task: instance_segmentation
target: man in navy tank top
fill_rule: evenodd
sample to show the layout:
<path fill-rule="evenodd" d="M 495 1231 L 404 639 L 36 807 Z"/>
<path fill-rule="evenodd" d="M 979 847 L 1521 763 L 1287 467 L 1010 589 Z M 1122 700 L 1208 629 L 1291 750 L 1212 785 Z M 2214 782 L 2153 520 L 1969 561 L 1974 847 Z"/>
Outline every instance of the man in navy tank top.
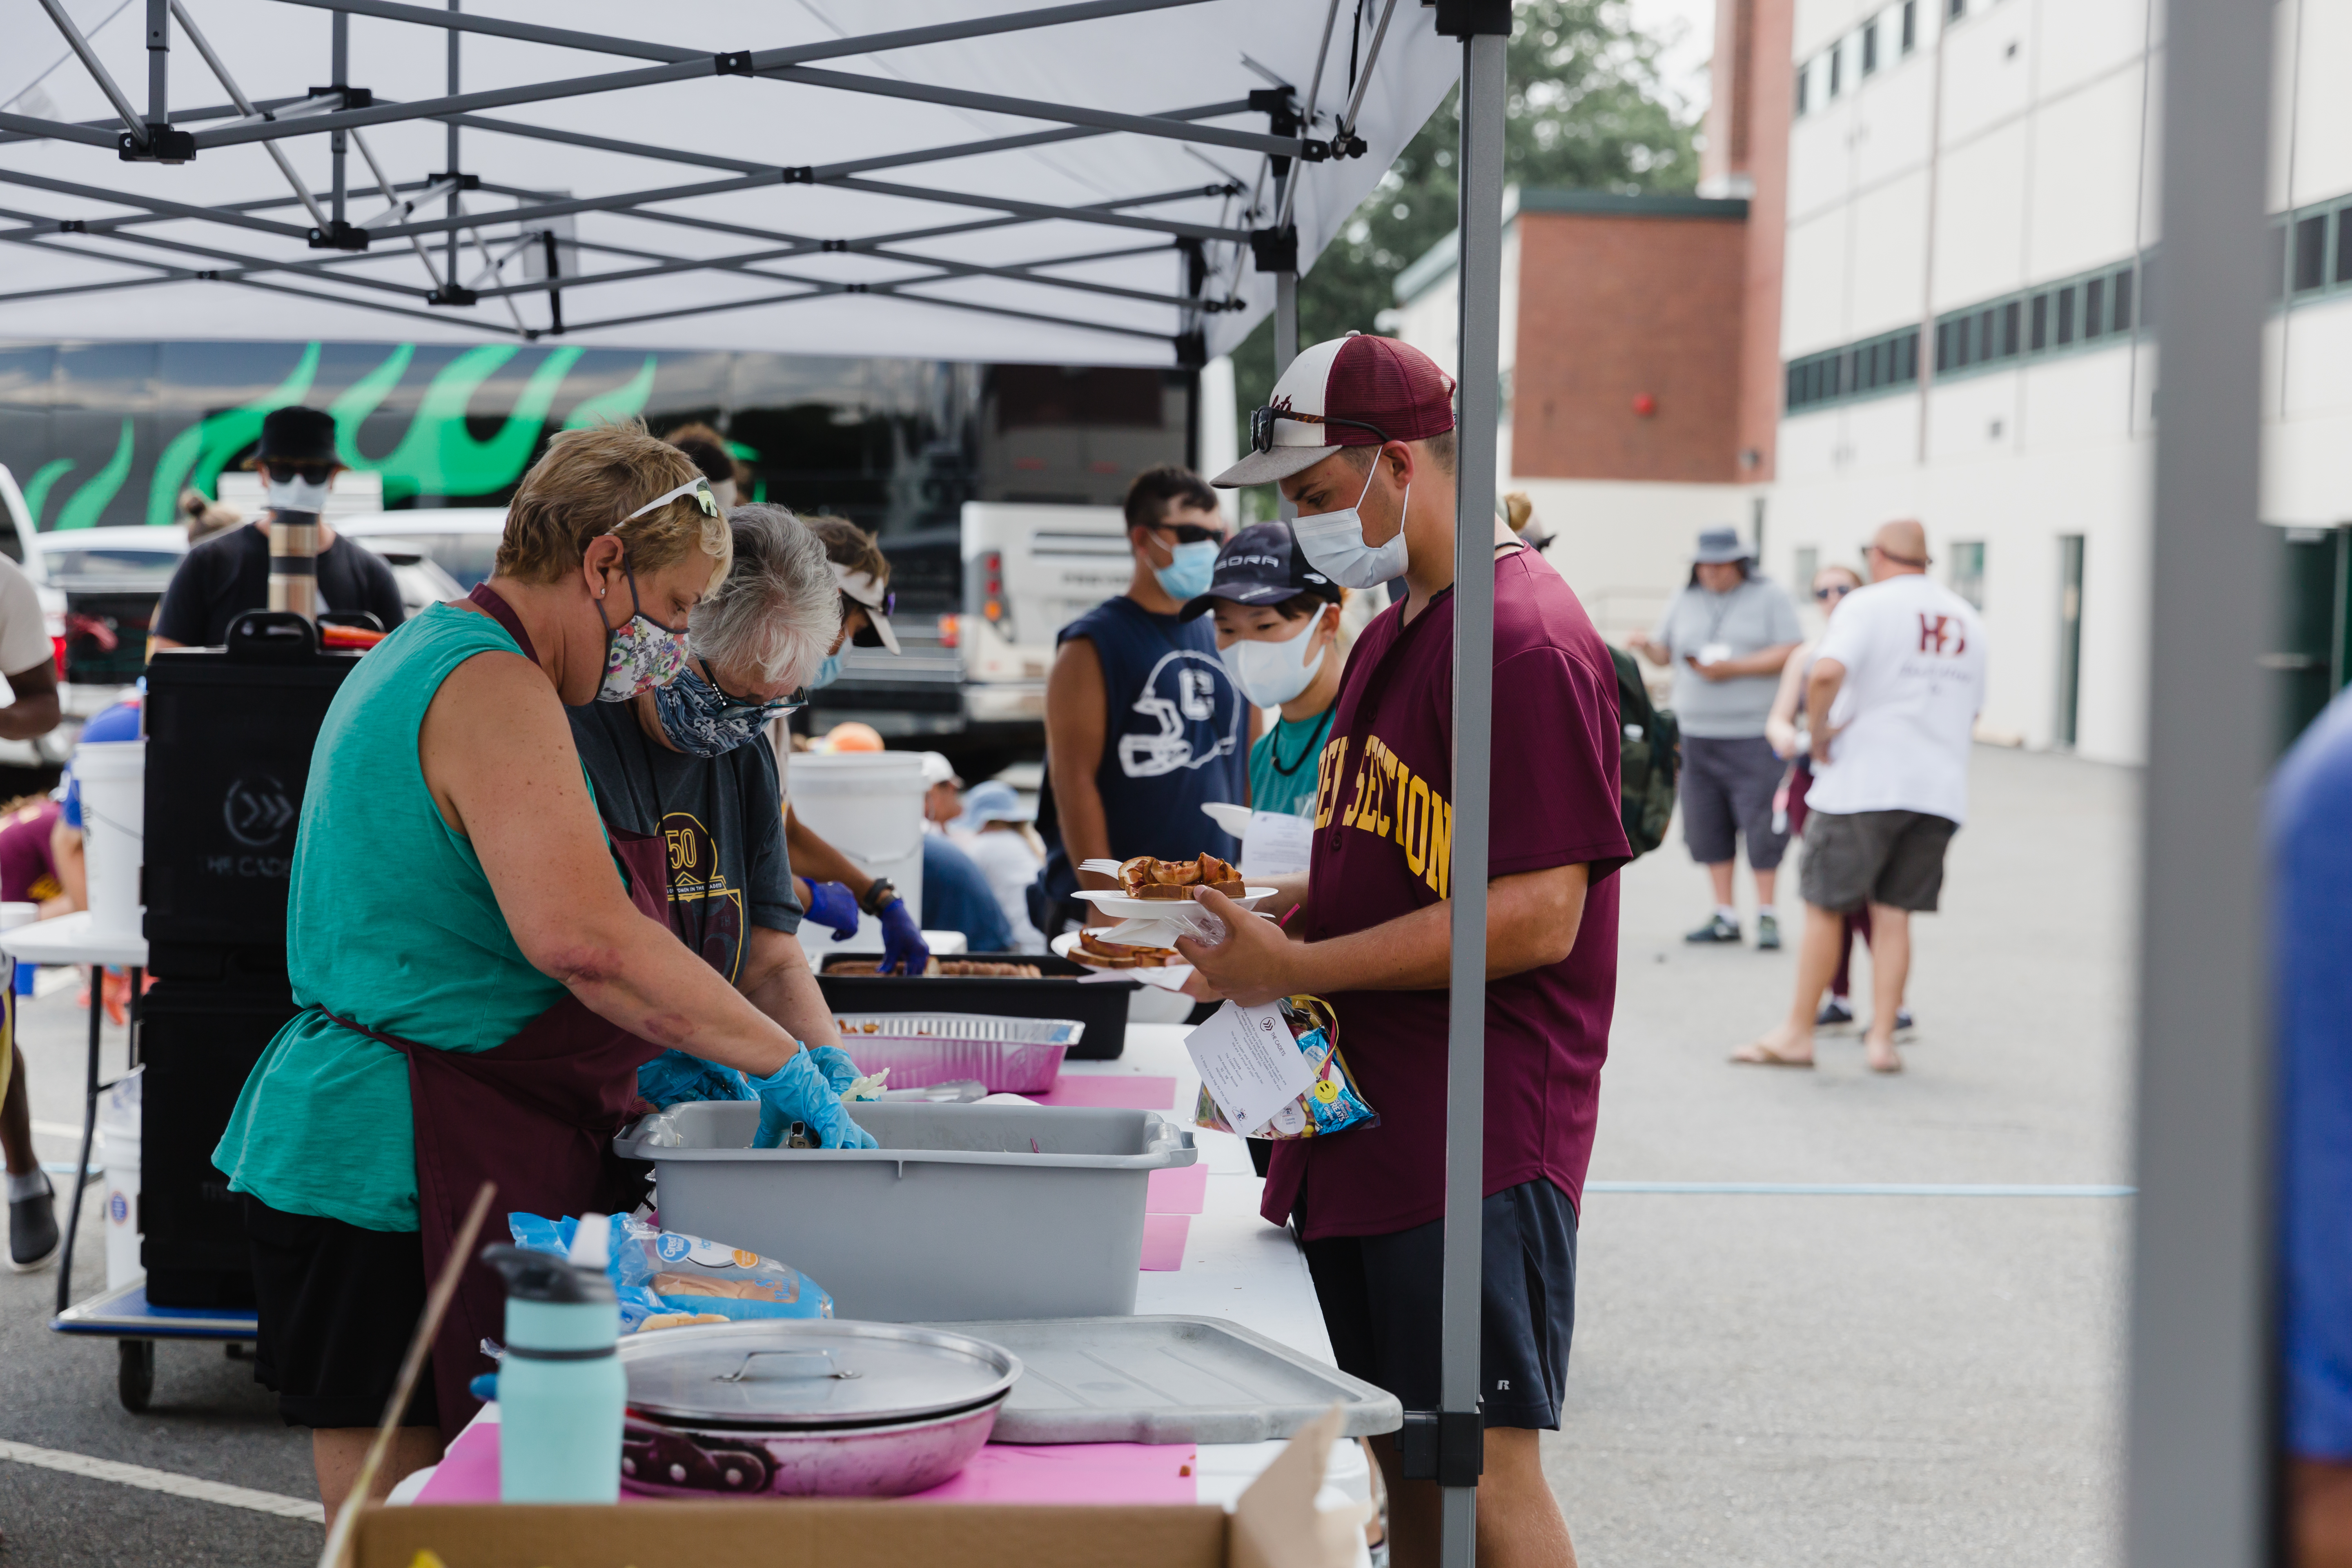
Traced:
<path fill-rule="evenodd" d="M 1207 621 L 1179 618 L 1184 603 L 1206 591 L 1227 531 L 1213 490 L 1191 469 L 1164 465 L 1137 476 L 1124 503 L 1134 570 L 1128 589 L 1061 628 L 1046 692 L 1047 779 L 1056 827 L 1043 876 L 1049 937 L 1087 909 L 1069 897 L 1078 887 L 1111 888 L 1113 881 L 1075 869 L 1091 858 L 1188 859 L 1204 852 L 1237 861 L 1240 845 L 1200 809 L 1204 803 L 1244 803 L 1254 714 L 1224 668 Z"/>

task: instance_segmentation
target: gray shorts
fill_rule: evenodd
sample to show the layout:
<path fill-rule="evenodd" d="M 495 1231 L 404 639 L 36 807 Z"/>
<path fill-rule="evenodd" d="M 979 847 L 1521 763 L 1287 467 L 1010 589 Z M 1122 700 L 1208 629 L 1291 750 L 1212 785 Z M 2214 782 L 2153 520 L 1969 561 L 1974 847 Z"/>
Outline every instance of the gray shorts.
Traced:
<path fill-rule="evenodd" d="M 1694 859 L 1706 866 L 1734 860 L 1737 838 L 1745 837 L 1749 866 L 1759 871 L 1776 870 L 1786 850 L 1788 835 L 1773 829 L 1773 799 L 1787 767 L 1764 737 L 1709 738 L 1685 735 L 1681 742 L 1682 770 L 1678 788 L 1685 842 Z"/>
<path fill-rule="evenodd" d="M 1947 848 L 1958 825 L 1942 816 L 1903 809 L 1845 814 L 1814 810 L 1808 815 L 1800 893 L 1806 903 L 1834 911 L 1848 912 L 1867 902 L 1915 912 L 1933 912 L 1937 907 Z"/>

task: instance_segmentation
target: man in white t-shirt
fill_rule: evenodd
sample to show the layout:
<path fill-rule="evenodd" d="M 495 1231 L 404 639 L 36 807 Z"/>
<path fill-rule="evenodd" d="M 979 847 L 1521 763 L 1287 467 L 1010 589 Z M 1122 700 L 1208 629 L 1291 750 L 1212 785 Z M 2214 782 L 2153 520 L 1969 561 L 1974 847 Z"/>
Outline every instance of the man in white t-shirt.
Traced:
<path fill-rule="evenodd" d="M 1879 1073 L 1902 1070 L 1892 1039 L 1910 964 L 1909 916 L 1937 909 L 1948 841 L 1965 819 L 1969 746 L 1985 685 L 1986 650 L 1980 620 L 1972 605 L 1925 574 L 1929 562 L 1923 527 L 1914 521 L 1881 526 L 1867 550 L 1873 585 L 1847 596 L 1822 638 L 1806 689 L 1814 775 L 1800 886 L 1807 910 L 1796 996 L 1785 1023 L 1734 1054 L 1735 1062 L 1811 1068 L 1816 1008 L 1837 963 L 1842 915 L 1867 902 L 1872 921 L 1873 1016 L 1864 1037 L 1869 1066 Z"/>

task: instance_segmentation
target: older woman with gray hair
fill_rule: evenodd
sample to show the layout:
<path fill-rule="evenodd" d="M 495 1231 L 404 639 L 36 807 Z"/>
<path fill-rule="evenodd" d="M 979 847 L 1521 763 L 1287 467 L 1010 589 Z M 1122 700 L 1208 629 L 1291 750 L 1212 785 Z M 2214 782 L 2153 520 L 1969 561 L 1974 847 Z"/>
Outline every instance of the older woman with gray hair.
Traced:
<path fill-rule="evenodd" d="M 822 541 L 786 508 L 757 503 L 730 512 L 734 563 L 722 584 L 691 611 L 685 668 L 672 684 L 625 702 L 569 709 L 573 735 L 607 830 L 616 838 L 657 837 L 667 845 L 669 921 L 675 933 L 765 1014 L 817 1053 L 814 1059 L 839 1089 L 854 1075 L 796 934 L 803 915 L 785 850 L 776 760 L 763 731 L 825 658 L 840 630 L 839 594 Z M 640 1091 L 656 1103 L 751 1097 L 730 1071 L 672 1050 L 640 1069 Z"/>

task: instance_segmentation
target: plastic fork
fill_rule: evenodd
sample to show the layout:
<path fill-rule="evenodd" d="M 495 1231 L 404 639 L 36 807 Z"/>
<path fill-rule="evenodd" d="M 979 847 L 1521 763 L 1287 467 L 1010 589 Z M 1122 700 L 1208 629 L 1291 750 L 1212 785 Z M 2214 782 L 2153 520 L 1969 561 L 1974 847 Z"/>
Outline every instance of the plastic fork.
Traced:
<path fill-rule="evenodd" d="M 1092 858 L 1081 862 L 1078 868 L 1082 871 L 1113 877 L 1118 876 L 1124 863 L 1105 858 Z"/>

